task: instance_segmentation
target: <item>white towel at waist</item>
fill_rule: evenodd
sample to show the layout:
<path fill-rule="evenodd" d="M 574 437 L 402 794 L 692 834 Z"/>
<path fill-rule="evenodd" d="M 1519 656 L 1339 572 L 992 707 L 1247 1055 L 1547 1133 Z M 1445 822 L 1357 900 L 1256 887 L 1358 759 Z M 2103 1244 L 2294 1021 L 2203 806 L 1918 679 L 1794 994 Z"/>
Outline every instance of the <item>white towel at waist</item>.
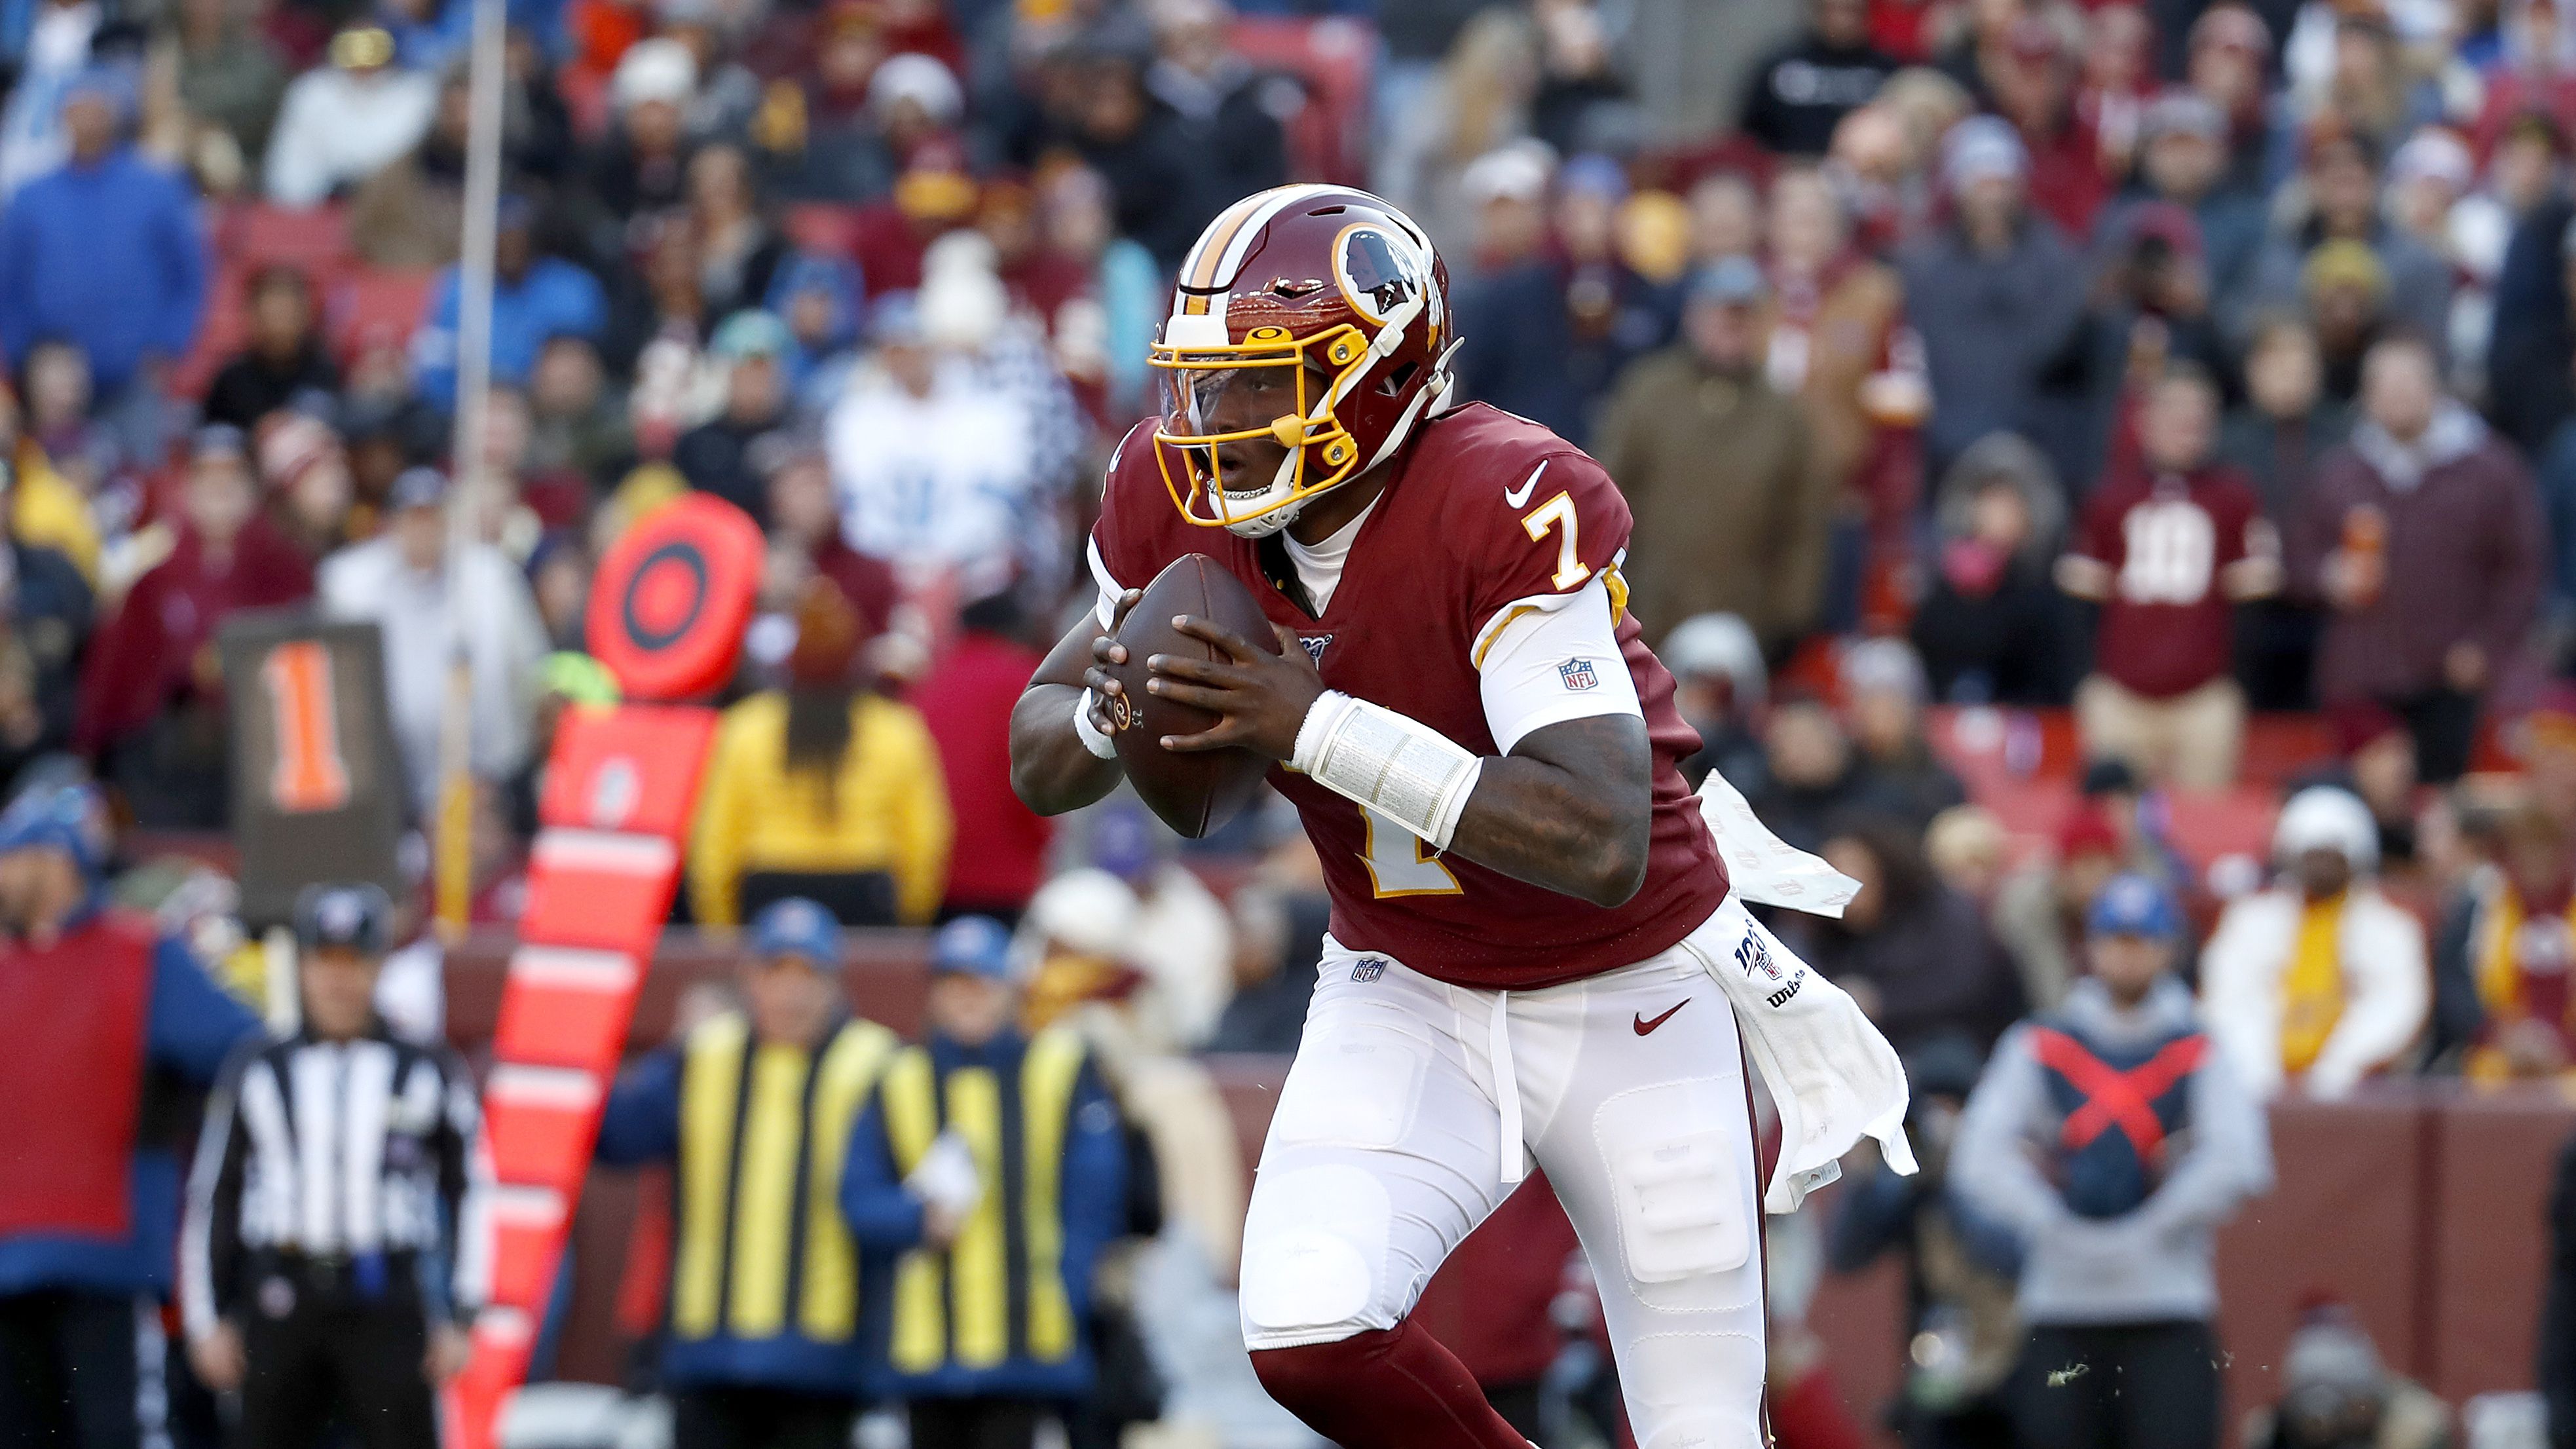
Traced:
<path fill-rule="evenodd" d="M 1909 1093 L 1897 1053 L 1849 995 L 1801 961 L 1747 913 L 1745 947 L 1732 959 L 1705 963 L 1733 1006 L 1751 1058 L 1778 1108 L 1782 1129 L 1781 1155 L 1764 1193 L 1766 1211 L 1792 1212 L 1809 1192 L 1839 1177 L 1839 1158 L 1865 1136 L 1878 1140 L 1884 1162 L 1902 1175 L 1918 1170 L 1903 1128 Z M 1730 876 L 1729 909 L 1760 903 L 1838 918 L 1860 885 L 1815 855 L 1788 846 L 1759 821 L 1740 793 L 1712 770 L 1700 790 L 1703 814 Z"/>

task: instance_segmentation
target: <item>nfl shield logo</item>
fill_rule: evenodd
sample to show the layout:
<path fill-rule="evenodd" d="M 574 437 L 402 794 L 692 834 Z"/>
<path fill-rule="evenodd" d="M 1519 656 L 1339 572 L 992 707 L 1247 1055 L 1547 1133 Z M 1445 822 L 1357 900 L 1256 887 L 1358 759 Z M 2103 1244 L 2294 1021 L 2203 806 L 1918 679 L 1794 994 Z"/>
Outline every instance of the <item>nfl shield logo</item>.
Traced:
<path fill-rule="evenodd" d="M 1599 681 L 1592 661 L 1588 659 L 1570 659 L 1557 666 L 1563 686 L 1570 691 L 1587 691 L 1596 688 Z"/>
<path fill-rule="evenodd" d="M 1369 957 L 1362 959 L 1355 963 L 1350 978 L 1354 983 L 1370 983 L 1379 980 L 1382 976 L 1387 963 L 1383 958 Z"/>

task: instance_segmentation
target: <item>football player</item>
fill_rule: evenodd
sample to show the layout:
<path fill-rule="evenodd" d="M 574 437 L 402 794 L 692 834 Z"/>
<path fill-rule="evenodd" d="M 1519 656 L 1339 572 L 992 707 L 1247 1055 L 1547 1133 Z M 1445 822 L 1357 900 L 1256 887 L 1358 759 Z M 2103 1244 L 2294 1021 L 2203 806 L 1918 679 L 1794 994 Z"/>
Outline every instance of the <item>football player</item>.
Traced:
<path fill-rule="evenodd" d="M 1600 1283 L 1631 1420 L 1641 1449 L 1742 1449 L 1759 1444 L 1765 1351 L 1755 1152 L 1737 1020 L 1711 976 L 1722 968 L 1783 996 L 1805 973 L 1730 894 L 1727 870 L 1677 765 L 1699 742 L 1673 707 L 1674 683 L 1625 616 L 1618 569 L 1632 520 L 1619 491 L 1595 460 L 1541 426 L 1481 404 L 1452 405 L 1445 267 L 1419 228 L 1385 201 L 1349 188 L 1299 184 L 1245 198 L 1217 217 L 1188 256 L 1151 360 L 1166 376 L 1167 413 L 1127 434 L 1112 460 L 1089 556 L 1100 602 L 1039 669 L 1012 718 L 1013 783 L 1032 808 L 1053 814 L 1097 800 L 1117 785 L 1108 666 L 1127 662 L 1114 636 L 1142 586 L 1184 553 L 1210 554 L 1253 590 L 1286 647 L 1274 655 L 1204 619 L 1178 621 L 1226 662 L 1151 657 L 1147 690 L 1222 717 L 1206 732 L 1162 741 L 1176 751 L 1245 746 L 1279 762 L 1270 779 L 1296 805 L 1320 855 L 1334 909 L 1305 1037 L 1273 1118 L 1248 1214 L 1240 1275 L 1241 1328 L 1267 1390 L 1319 1432 L 1350 1449 L 1523 1446 L 1458 1361 L 1407 1316 L 1442 1258 L 1539 1164 L 1572 1217 Z"/>

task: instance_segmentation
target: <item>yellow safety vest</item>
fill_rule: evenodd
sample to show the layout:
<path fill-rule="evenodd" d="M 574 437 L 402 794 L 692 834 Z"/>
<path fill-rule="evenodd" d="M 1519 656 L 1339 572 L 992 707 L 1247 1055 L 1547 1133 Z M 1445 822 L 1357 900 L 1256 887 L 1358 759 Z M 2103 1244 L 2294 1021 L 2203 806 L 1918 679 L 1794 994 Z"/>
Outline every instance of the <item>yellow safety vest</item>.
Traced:
<path fill-rule="evenodd" d="M 885 1071 L 882 1101 L 888 1140 L 899 1176 L 909 1174 L 942 1131 L 956 1131 L 971 1150 L 985 1190 L 948 1250 L 914 1249 L 901 1256 L 896 1271 L 890 1357 L 903 1374 L 924 1374 L 951 1360 L 973 1370 L 1000 1366 L 1017 1352 L 1042 1363 L 1062 1362 L 1075 1350 L 1075 1327 L 1062 1275 L 1061 1169 L 1071 1102 L 1086 1050 L 1078 1036 L 1063 1028 L 1048 1028 L 1031 1038 L 1017 1072 L 1019 1171 L 1005 1172 L 1006 1086 L 989 1067 L 963 1066 L 940 1076 L 928 1048 L 906 1048 Z M 1024 1342 L 1012 1343 L 1012 1302 L 1015 1292 L 1024 1299 Z M 1012 1262 L 1005 1213 L 1018 1215 L 1021 1261 Z M 1019 1201 L 1004 1201 L 1016 1175 Z"/>
<path fill-rule="evenodd" d="M 724 1332 L 741 1339 L 769 1339 L 791 1328 L 812 1342 L 846 1342 L 858 1327 L 858 1255 L 837 1200 L 850 1130 L 900 1039 L 877 1023 L 852 1018 L 834 1032 L 818 1054 L 798 1045 L 753 1042 L 746 1017 L 729 1012 L 701 1024 L 688 1036 L 682 1074 L 671 1327 L 677 1339 L 699 1341 Z M 801 1241 L 802 1265 L 789 1261 Z"/>

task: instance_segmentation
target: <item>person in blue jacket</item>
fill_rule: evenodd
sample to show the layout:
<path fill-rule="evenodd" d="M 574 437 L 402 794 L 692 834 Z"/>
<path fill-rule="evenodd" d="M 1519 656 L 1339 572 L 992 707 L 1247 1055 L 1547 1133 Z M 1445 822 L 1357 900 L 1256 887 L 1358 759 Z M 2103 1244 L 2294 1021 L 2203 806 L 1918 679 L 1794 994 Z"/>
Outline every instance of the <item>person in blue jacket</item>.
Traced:
<path fill-rule="evenodd" d="M 78 346 L 88 359 L 96 396 L 110 409 L 129 403 L 128 390 L 138 382 L 157 396 L 157 371 L 185 359 L 195 342 L 207 296 L 208 249 L 186 181 L 129 145 L 124 135 L 132 108 L 132 82 L 123 72 L 102 64 L 82 73 L 67 90 L 61 113 L 71 152 L 63 165 L 24 186 L 0 215 L 0 343 L 14 372 L 38 343 L 61 340 Z"/>
<path fill-rule="evenodd" d="M 989 918 L 968 916 L 944 926 L 933 942 L 927 1040 L 898 1054 L 851 1134 L 841 1191 L 841 1207 L 854 1237 L 873 1254 L 898 1253 L 879 1344 L 883 1394 L 907 1401 L 912 1449 L 1028 1449 L 1042 1421 L 1091 1390 L 1095 1367 L 1087 1332 L 1093 1264 L 1123 1225 L 1125 1159 L 1119 1112 L 1082 1040 L 1066 1027 L 1020 1032 L 1007 931 Z"/>
<path fill-rule="evenodd" d="M 866 1381 L 860 1256 L 834 1204 L 852 1121 L 900 1042 L 886 1028 L 849 1014 L 841 984 L 842 937 L 830 913 L 812 900 L 793 897 L 773 903 L 755 918 L 739 980 L 747 1010 L 720 1012 L 628 1071 L 615 1086 L 604 1112 L 595 1155 L 613 1165 L 667 1160 L 674 1168 L 673 1250 L 662 1374 L 674 1405 L 673 1449 L 846 1449 Z"/>
<path fill-rule="evenodd" d="M 105 837 L 100 802 L 89 786 L 39 788 L 0 814 L 0 1165 L 0 1444 L 126 1449 L 167 1442 L 161 1302 L 171 1289 L 179 1213 L 181 1096 L 211 1085 L 234 1046 L 258 1033 L 260 1022 L 212 981 L 183 942 L 157 934 L 150 920 L 107 910 L 101 876 Z"/>
<path fill-rule="evenodd" d="M 580 265 L 539 252 L 534 234 L 535 208 L 525 197 L 509 196 L 500 201 L 496 219 L 495 274 L 490 340 L 491 381 L 514 387 L 526 384 L 545 345 L 558 336 L 576 336 L 596 342 L 607 325 L 607 298 L 598 280 Z M 410 350 L 420 396 L 441 409 L 453 408 L 456 399 L 461 275 L 453 265 L 438 276 Z"/>

